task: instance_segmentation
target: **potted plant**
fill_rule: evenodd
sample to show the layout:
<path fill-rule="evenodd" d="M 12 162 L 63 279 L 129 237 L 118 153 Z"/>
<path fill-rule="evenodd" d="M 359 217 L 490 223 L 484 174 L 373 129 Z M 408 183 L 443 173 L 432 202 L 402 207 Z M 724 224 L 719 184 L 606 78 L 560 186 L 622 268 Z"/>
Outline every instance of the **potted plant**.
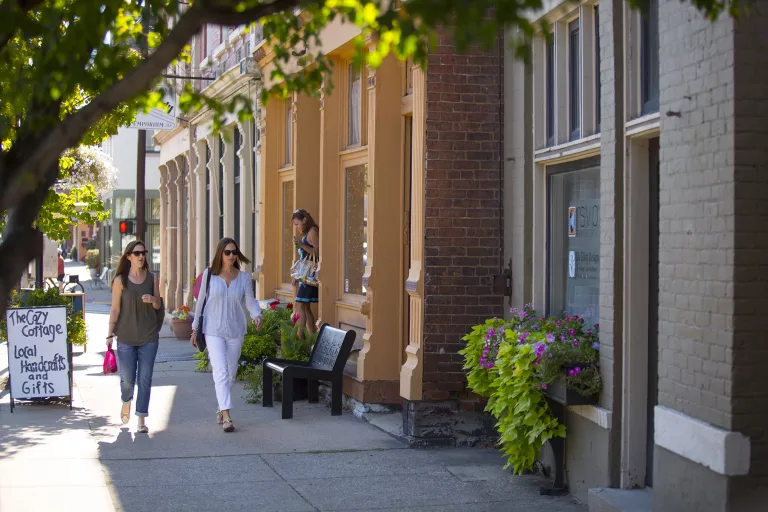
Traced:
<path fill-rule="evenodd" d="M 95 279 L 98 277 L 100 264 L 101 263 L 99 249 L 91 249 L 86 252 L 86 256 L 85 261 L 86 265 L 90 272 L 91 279 Z"/>
<path fill-rule="evenodd" d="M 191 312 L 191 310 L 187 305 L 183 305 L 170 313 L 171 323 L 171 327 L 176 339 L 183 340 L 188 340 L 191 338 L 192 330 L 192 323 L 194 316 Z"/>
<path fill-rule="evenodd" d="M 502 447 L 510 465 L 517 474 L 532 468 L 541 449 L 548 440 L 565 436 L 565 428 L 552 414 L 549 399 L 565 405 L 596 404 L 602 385 L 599 372 L 599 324 L 589 329 L 585 325 L 585 319 L 575 315 L 559 318 L 537 316 L 531 304 L 521 310 L 511 309 L 512 318 L 508 320 L 490 319 L 476 327 L 463 338 L 468 344 L 460 352 L 465 358 L 468 386 L 477 394 L 488 399 L 485 410 L 496 417 Z"/>

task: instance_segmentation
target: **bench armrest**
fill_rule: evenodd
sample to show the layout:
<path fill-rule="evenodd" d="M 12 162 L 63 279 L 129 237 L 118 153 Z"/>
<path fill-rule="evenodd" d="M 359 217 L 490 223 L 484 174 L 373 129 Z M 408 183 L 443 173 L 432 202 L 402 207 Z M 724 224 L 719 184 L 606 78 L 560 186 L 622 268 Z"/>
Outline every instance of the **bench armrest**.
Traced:
<path fill-rule="evenodd" d="M 262 364 L 265 365 L 268 363 L 272 363 L 286 365 L 288 364 L 296 366 L 309 366 L 309 362 L 304 361 L 292 360 L 276 358 L 265 358 Z"/>

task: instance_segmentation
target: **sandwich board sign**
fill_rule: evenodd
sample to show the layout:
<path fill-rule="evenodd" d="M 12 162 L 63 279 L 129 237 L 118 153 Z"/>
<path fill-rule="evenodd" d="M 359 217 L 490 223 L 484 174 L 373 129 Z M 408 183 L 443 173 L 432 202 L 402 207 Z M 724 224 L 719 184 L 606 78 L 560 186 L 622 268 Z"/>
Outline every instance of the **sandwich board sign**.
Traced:
<path fill-rule="evenodd" d="M 14 307 L 7 310 L 8 355 L 10 386 L 11 412 L 13 412 L 14 401 L 56 397 L 68 397 L 70 409 L 72 408 L 72 396 L 71 347 L 67 340 L 67 306 Z"/>

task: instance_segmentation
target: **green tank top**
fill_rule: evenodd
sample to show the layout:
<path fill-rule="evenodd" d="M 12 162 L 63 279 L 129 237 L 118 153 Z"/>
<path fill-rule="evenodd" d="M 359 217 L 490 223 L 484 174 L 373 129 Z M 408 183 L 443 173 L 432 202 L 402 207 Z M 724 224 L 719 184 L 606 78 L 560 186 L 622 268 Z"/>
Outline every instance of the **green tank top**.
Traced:
<path fill-rule="evenodd" d="M 152 295 L 154 290 L 154 274 L 149 272 L 143 283 L 135 284 L 128 280 L 122 291 L 119 315 L 114 332 L 118 339 L 119 343 L 135 346 L 140 346 L 148 343 L 157 342 L 159 338 L 159 332 L 163 320 L 158 312 L 163 310 L 155 310 L 152 304 L 143 302 L 141 296 L 147 294 Z"/>

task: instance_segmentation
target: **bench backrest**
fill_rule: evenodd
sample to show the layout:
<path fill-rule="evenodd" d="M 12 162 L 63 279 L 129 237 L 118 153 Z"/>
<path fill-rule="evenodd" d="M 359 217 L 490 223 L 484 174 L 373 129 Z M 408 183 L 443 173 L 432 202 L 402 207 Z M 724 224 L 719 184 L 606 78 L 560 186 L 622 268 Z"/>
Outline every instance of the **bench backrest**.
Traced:
<path fill-rule="evenodd" d="M 346 331 L 332 327 L 328 324 L 321 325 L 321 327 L 310 357 L 310 366 L 314 368 L 319 369 L 339 372 L 343 370 L 350 353 L 355 340 L 356 332 L 351 330 Z"/>

